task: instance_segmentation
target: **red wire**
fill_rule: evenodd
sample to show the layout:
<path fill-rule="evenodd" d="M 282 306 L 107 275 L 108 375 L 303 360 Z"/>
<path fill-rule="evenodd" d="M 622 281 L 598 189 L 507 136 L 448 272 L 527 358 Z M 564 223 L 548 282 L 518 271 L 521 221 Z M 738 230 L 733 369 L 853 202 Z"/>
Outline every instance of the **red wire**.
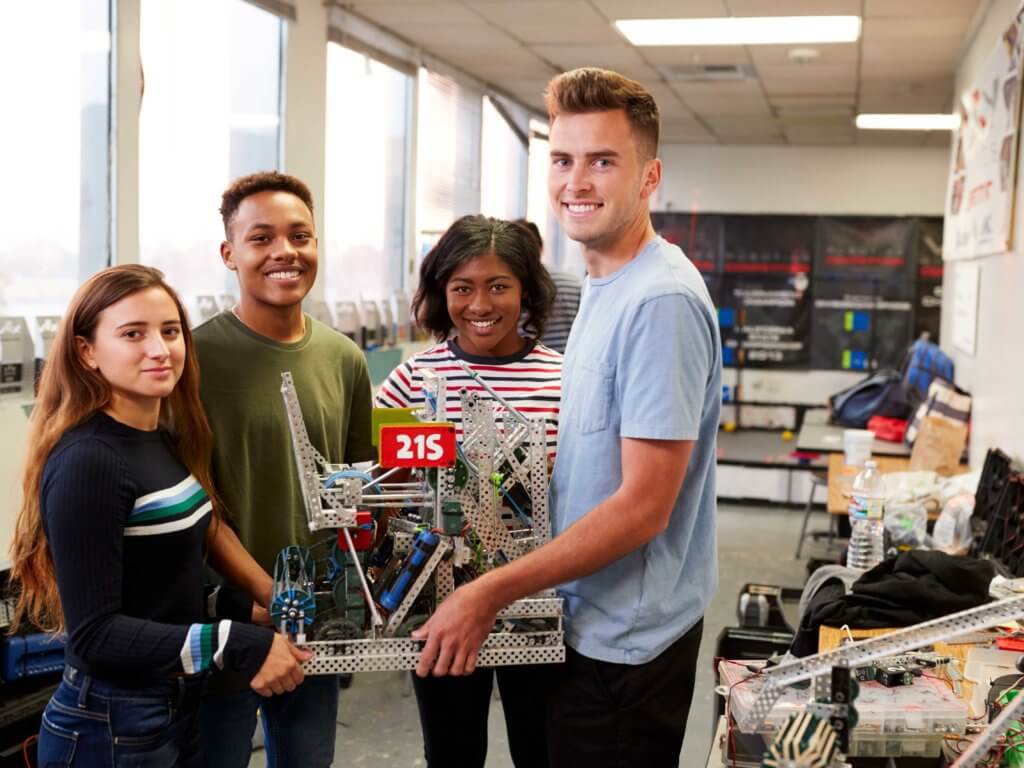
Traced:
<path fill-rule="evenodd" d="M 38 741 L 38 735 L 34 734 L 25 739 L 22 746 L 22 752 L 24 763 L 27 768 L 33 768 L 28 751 L 30 745 L 34 742 Z"/>
<path fill-rule="evenodd" d="M 735 729 L 732 722 L 731 711 L 731 699 L 734 688 L 756 678 L 762 674 L 764 670 L 762 669 L 755 673 L 730 685 L 726 698 L 727 740 L 729 744 L 728 748 L 731 754 L 732 768 L 736 768 Z M 722 658 L 720 660 L 730 664 L 748 669 L 748 665 L 738 662 Z"/>

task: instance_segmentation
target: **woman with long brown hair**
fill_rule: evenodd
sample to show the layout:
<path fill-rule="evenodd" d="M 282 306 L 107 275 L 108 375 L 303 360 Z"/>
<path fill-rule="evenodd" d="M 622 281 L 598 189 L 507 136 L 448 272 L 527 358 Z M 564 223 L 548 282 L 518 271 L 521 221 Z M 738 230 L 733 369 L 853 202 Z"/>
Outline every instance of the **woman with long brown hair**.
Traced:
<path fill-rule="evenodd" d="M 203 587 L 204 551 L 212 565 L 263 604 L 269 599 L 270 579 L 245 552 L 228 526 L 219 523 L 218 501 L 210 479 L 212 435 L 200 403 L 193 341 L 181 302 L 156 269 L 135 265 L 109 268 L 92 276 L 75 294 L 59 330 L 41 380 L 33 415 L 20 511 L 12 551 L 14 580 L 21 584 L 16 618 L 67 636 L 64 678 L 43 714 L 39 743 L 40 766 L 156 765 L 199 765 L 197 709 L 205 671 L 227 667 L 247 674 L 255 691 L 267 695 L 291 690 L 303 680 L 300 662 L 309 657 L 278 634 L 243 620 L 255 615 L 251 602 L 218 621 L 211 620 Z"/>

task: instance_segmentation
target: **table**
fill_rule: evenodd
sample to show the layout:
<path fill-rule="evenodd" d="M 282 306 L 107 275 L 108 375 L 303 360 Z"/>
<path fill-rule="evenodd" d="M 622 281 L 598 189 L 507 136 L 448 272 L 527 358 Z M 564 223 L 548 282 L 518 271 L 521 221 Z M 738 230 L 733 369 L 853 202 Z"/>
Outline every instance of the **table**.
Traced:
<path fill-rule="evenodd" d="M 800 451 L 843 452 L 843 434 L 846 428 L 826 423 L 821 423 L 816 419 L 805 419 L 798 434 L 797 439 L 796 449 Z M 910 456 L 910 449 L 904 444 L 876 439 L 872 443 L 872 456 Z"/>
<path fill-rule="evenodd" d="M 720 768 L 724 765 L 723 754 L 725 746 L 725 741 L 727 733 L 727 725 L 724 716 L 719 716 L 709 752 L 707 761 L 706 768 Z"/>
<path fill-rule="evenodd" d="M 830 453 L 828 460 L 828 489 L 827 510 L 830 514 L 843 515 L 848 515 L 848 495 L 851 489 L 853 480 L 862 468 L 845 465 L 843 453 Z M 884 474 L 895 472 L 908 471 L 910 462 L 909 458 L 892 456 L 873 456 L 872 460 L 876 462 L 877 468 Z"/>
<path fill-rule="evenodd" d="M 853 480 L 861 468 L 845 466 L 843 453 L 830 453 L 828 463 L 828 490 L 827 511 L 831 514 L 844 516 L 848 514 L 848 495 L 851 489 Z M 898 472 L 909 471 L 910 459 L 906 457 L 886 456 L 872 456 L 878 468 L 883 474 Z M 963 474 L 971 469 L 966 465 L 961 463 L 956 474 Z M 939 510 L 929 513 L 929 520 L 936 520 L 939 515 Z"/>
<path fill-rule="evenodd" d="M 793 494 L 793 471 L 804 471 L 823 470 L 826 466 L 825 457 L 806 459 L 793 456 L 794 446 L 792 440 L 786 441 L 781 430 L 750 430 L 728 432 L 720 430 L 717 437 L 717 451 L 716 460 L 718 465 L 771 470 L 781 470 L 786 472 L 785 504 L 794 503 Z"/>

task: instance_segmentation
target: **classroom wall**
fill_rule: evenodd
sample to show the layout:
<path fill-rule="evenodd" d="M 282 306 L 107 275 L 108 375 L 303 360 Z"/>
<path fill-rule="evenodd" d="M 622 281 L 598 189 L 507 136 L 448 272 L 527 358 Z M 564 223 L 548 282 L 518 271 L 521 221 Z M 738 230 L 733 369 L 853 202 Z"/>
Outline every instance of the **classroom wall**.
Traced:
<path fill-rule="evenodd" d="M 1019 181 L 1015 216 L 1017 231 L 1013 248 L 1007 253 L 983 257 L 969 262 L 980 269 L 976 342 L 975 354 L 970 355 L 953 347 L 953 302 L 958 280 L 966 267 L 957 262 L 946 262 L 943 286 L 942 324 L 942 346 L 954 359 L 956 366 L 956 383 L 973 394 L 973 407 L 970 458 L 972 465 L 980 466 L 988 447 L 998 447 L 1019 460 L 1024 460 L 1024 363 L 1019 333 L 1024 325 L 1024 247 L 1020 226 L 1024 212 L 1024 202 Z M 955 93 L 959 94 L 971 83 L 1017 10 L 1019 0 L 993 0 L 957 70 Z"/>
<path fill-rule="evenodd" d="M 733 146 L 669 145 L 662 147 L 663 182 L 652 203 L 652 209 L 732 213 L 891 215 L 942 215 L 949 155 L 948 147 L 796 146 Z"/>
<path fill-rule="evenodd" d="M 664 165 L 662 185 L 652 201 L 652 211 L 696 211 L 745 214 L 942 215 L 949 152 L 947 147 L 886 147 L 738 146 L 664 145 L 661 152 Z M 829 396 L 865 377 L 863 372 L 835 371 L 786 371 L 744 370 L 741 383 L 732 368 L 726 372 L 728 385 L 741 384 L 740 399 L 767 402 L 784 402 L 825 405 Z"/>

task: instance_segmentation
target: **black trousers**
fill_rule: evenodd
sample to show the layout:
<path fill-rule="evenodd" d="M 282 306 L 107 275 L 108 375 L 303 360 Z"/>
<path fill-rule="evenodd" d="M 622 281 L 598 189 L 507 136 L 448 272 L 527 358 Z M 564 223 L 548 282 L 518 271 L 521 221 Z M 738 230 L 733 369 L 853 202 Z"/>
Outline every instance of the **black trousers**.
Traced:
<path fill-rule="evenodd" d="M 557 665 L 531 665 L 514 667 L 478 668 L 472 675 L 456 677 L 420 678 L 413 673 L 414 686 L 423 734 L 425 757 L 429 768 L 484 768 L 488 745 L 488 714 L 493 682 L 496 676 L 502 701 L 511 756 L 516 768 L 547 768 L 547 716 L 545 704 L 550 686 L 557 670 Z"/>
<path fill-rule="evenodd" d="M 651 662 L 640 665 L 615 664 L 587 658 L 569 648 L 565 665 L 557 666 L 550 699 L 549 755 L 551 768 L 674 768 L 679 765 L 680 754 L 693 692 L 697 660 L 703 625 L 702 620 Z M 698 761 L 686 761 L 689 767 Z"/>

